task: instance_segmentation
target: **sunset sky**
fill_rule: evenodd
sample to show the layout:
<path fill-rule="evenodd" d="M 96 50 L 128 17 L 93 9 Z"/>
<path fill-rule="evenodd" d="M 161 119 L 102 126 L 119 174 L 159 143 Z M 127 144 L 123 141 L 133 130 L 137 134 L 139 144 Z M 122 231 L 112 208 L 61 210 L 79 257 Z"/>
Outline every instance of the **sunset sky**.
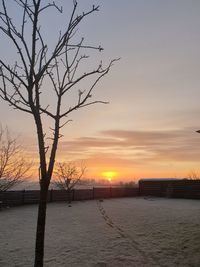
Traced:
<path fill-rule="evenodd" d="M 85 43 L 104 47 L 104 51 L 100 53 L 91 53 L 92 62 L 98 65 L 101 58 L 105 64 L 114 58 L 121 58 L 112 68 L 110 72 L 97 86 L 93 94 L 94 99 L 109 101 L 109 105 L 96 105 L 77 111 L 70 117 L 73 121 L 62 130 L 63 137 L 60 141 L 58 153 L 58 160 L 67 161 L 83 161 L 87 168 L 87 176 L 93 178 L 101 178 L 104 172 L 115 172 L 112 180 L 131 180 L 146 177 L 184 177 L 192 171 L 200 172 L 200 134 L 194 132 L 200 128 L 200 1 L 190 0 L 170 0 L 166 1 L 154 0 L 113 0 L 105 1 L 79 0 L 79 11 L 86 11 L 93 4 L 100 4 L 100 12 L 88 16 L 77 33 L 80 37 L 85 36 Z M 14 110 L 1 100 L 0 105 L 1 123 L 8 126 L 13 133 L 19 136 L 29 155 L 36 160 L 37 156 L 36 138 L 33 120 L 30 116 L 19 111 Z M 61 23 L 63 27 L 63 19 L 58 16 L 53 19 L 51 14 L 50 19 L 48 16 L 43 19 L 46 24 L 46 34 L 51 45 L 58 33 L 57 29 Z M 15 61 L 15 57 L 0 34 L 1 44 L 0 57 L 7 57 L 11 62 Z M 58 1 L 69 14 L 72 0 Z M 49 102 L 54 101 L 49 94 Z"/>

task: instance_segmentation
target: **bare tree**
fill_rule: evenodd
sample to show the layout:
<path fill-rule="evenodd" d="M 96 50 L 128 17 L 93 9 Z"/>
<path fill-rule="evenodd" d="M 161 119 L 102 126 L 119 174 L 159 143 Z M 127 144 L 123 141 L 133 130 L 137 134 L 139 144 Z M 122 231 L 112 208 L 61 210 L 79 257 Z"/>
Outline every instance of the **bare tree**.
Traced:
<path fill-rule="evenodd" d="M 200 180 L 200 176 L 199 173 L 194 170 L 191 171 L 187 174 L 186 179 L 191 180 Z"/>
<path fill-rule="evenodd" d="M 26 175 L 31 166 L 30 162 L 29 162 L 24 158 L 22 148 L 17 144 L 16 139 L 12 138 L 9 133 L 8 129 L 4 129 L 0 126 L 0 191 L 6 191 L 10 189 L 16 185 L 24 181 Z"/>
<path fill-rule="evenodd" d="M 10 1 L 2 0 L 0 8 L 0 30 L 13 46 L 16 52 L 16 61 L 12 66 L 4 60 L 0 58 L 0 75 L 1 79 L 0 92 L 0 97 L 15 109 L 25 112 L 33 116 L 37 133 L 38 146 L 40 166 L 40 196 L 36 236 L 35 259 L 35 266 L 43 266 L 45 228 L 46 216 L 46 210 L 48 190 L 53 171 L 59 139 L 62 136 L 60 132 L 61 128 L 69 122 L 67 116 L 76 110 L 97 103 L 107 103 L 103 101 L 91 100 L 93 90 L 102 77 L 108 73 L 114 61 L 113 59 L 108 65 L 104 67 L 101 61 L 95 69 L 81 71 L 81 64 L 89 57 L 85 53 L 86 50 L 91 50 L 102 51 L 101 46 L 91 46 L 84 43 L 84 38 L 77 41 L 76 33 L 81 22 L 88 16 L 98 11 L 100 7 L 93 5 L 91 9 L 80 14 L 77 13 L 77 1 L 73 0 L 73 7 L 68 21 L 66 22 L 64 31 L 56 32 L 54 37 L 55 45 L 52 49 L 48 44 L 47 36 L 41 25 L 43 16 L 50 8 L 55 10 L 55 12 L 63 13 L 63 8 L 57 5 L 55 1 L 27 0 L 16 0 Z M 10 15 L 9 8 L 10 4 L 15 4 L 15 12 L 18 16 L 16 24 Z M 52 132 L 48 133 L 44 128 L 46 116 L 53 121 L 50 124 Z M 86 83 L 81 83 L 89 78 L 90 84 L 87 88 L 83 89 Z M 71 93 L 74 95 L 75 102 L 69 101 Z M 51 92 L 53 97 L 53 105 L 51 105 L 52 101 L 48 102 Z M 19 20 L 19 14 L 21 14 L 21 24 L 17 23 Z M 51 31 L 51 36 L 53 35 L 53 31 Z"/>
<path fill-rule="evenodd" d="M 81 179 L 82 179 L 86 169 L 86 167 L 80 166 L 73 162 L 65 162 L 61 163 L 58 163 L 58 164 L 54 173 L 55 173 L 55 178 L 54 183 L 59 189 L 64 190 L 67 192 L 68 197 L 68 201 L 69 207 L 71 204 L 71 195 L 72 191 L 79 182 L 80 184 Z"/>

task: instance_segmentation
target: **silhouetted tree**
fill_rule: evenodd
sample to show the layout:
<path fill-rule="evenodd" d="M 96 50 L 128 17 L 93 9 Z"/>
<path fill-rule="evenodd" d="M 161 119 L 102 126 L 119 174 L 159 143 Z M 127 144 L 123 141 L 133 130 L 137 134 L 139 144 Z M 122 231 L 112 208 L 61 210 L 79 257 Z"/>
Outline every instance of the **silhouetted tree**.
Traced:
<path fill-rule="evenodd" d="M 42 22 L 41 17 L 51 8 L 60 13 L 63 13 L 63 8 L 58 6 L 55 1 L 27 0 L 18 0 L 10 1 L 2 0 L 0 6 L 0 30 L 13 46 L 12 54 L 15 48 L 16 54 L 16 61 L 11 65 L 6 60 L 0 59 L 0 76 L 1 78 L 0 93 L 1 98 L 6 101 L 14 108 L 32 115 L 34 120 L 37 133 L 38 146 L 40 166 L 40 195 L 36 236 L 35 261 L 35 266 L 43 266 L 44 244 L 46 213 L 46 207 L 48 190 L 54 168 L 54 164 L 58 145 L 61 135 L 60 130 L 69 121 L 67 118 L 72 112 L 79 109 L 97 103 L 106 103 L 102 101 L 91 100 L 93 90 L 101 78 L 107 74 L 115 60 L 112 60 L 105 68 L 101 61 L 95 69 L 81 72 L 80 64 L 89 57 L 84 53 L 88 49 L 103 51 L 100 46 L 97 47 L 84 44 L 84 38 L 77 42 L 77 38 L 74 37 L 81 22 L 89 15 L 99 10 L 99 7 L 93 5 L 90 11 L 77 14 L 77 1 L 73 0 L 73 6 L 69 20 L 66 24 L 64 31 L 56 32 L 54 38 L 55 44 L 53 48 L 48 44 L 47 35 L 41 26 Z M 52 132 L 50 136 L 46 135 L 44 124 L 48 122 L 45 116 L 52 120 L 50 124 Z M 16 5 L 13 9 L 17 15 L 16 23 L 10 15 L 9 9 L 12 4 Z M 85 89 L 79 89 L 84 87 L 87 83 L 79 84 L 89 78 L 91 84 Z M 49 100 L 50 91 L 52 92 L 53 99 Z M 20 19 L 19 15 L 21 15 L 21 24 L 18 23 Z M 53 35 L 53 29 L 49 34 Z M 71 93 L 75 94 L 73 99 Z M 47 142 L 48 138 L 52 142 Z M 75 102 L 71 101 L 76 98 Z"/>
<path fill-rule="evenodd" d="M 62 163 L 58 163 L 56 167 L 55 174 L 55 178 L 54 183 L 59 189 L 64 190 L 67 192 L 68 198 L 68 204 L 71 205 L 71 195 L 72 191 L 79 182 L 80 184 L 81 179 L 82 179 L 86 169 L 86 167 L 80 166 L 79 166 L 73 162 L 64 162 Z"/>
<path fill-rule="evenodd" d="M 191 180 L 200 180 L 200 176 L 199 173 L 193 170 L 194 171 L 191 171 L 187 174 L 186 179 Z"/>
<path fill-rule="evenodd" d="M 16 185 L 24 181 L 26 175 L 31 166 L 31 163 L 29 162 L 24 158 L 22 149 L 20 145 L 18 145 L 16 139 L 12 138 L 10 134 L 9 133 L 8 129 L 4 129 L 0 126 L 0 191 L 6 191 L 10 189 Z"/>

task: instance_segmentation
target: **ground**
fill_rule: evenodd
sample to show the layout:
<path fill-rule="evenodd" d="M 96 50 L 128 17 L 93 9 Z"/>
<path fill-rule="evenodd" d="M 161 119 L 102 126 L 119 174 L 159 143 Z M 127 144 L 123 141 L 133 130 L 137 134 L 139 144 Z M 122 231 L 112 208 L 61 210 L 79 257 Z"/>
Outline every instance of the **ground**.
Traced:
<path fill-rule="evenodd" d="M 152 198 L 146 198 L 138 197 L 136 198 L 127 198 L 111 199 L 100 201 L 94 201 L 74 202 L 70 208 L 66 203 L 52 203 L 48 205 L 45 251 L 45 267 L 140 267 L 178 267 L 200 267 L 200 200 L 195 200 Z M 9 267 L 16 267 L 33 266 L 34 250 L 34 243 L 36 224 L 37 205 L 29 205 L 7 209 L 0 211 L 0 266 Z"/>

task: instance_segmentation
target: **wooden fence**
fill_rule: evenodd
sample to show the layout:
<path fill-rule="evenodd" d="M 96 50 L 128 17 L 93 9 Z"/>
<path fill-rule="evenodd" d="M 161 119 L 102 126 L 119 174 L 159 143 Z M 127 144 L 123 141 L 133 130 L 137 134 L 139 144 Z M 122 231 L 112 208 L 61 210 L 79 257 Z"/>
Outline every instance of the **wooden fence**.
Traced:
<path fill-rule="evenodd" d="M 108 198 L 126 197 L 147 196 L 169 197 L 176 198 L 185 198 L 200 199 L 200 180 L 156 180 L 139 180 L 139 188 L 133 187 L 128 188 L 124 187 L 98 187 L 90 189 L 75 189 L 71 191 L 70 197 L 72 201 L 79 200 L 86 200 Z M 37 204 L 39 200 L 39 190 L 24 190 L 20 191 L 14 191 L 0 192 L 0 203 L 6 206 L 13 206 L 27 204 Z M 68 201 L 69 195 L 66 191 L 58 190 L 49 190 L 48 195 L 48 202 L 63 201 Z"/>
<path fill-rule="evenodd" d="M 154 179 L 156 180 L 140 180 L 139 183 L 139 193 L 141 196 L 148 195 L 162 197 L 183 198 L 185 198 L 200 199 L 200 180 L 185 180 L 187 179 L 179 180 L 158 180 Z"/>
<path fill-rule="evenodd" d="M 70 197 L 72 201 L 81 200 L 86 200 L 106 198 L 128 197 L 132 197 L 140 195 L 139 194 L 139 189 L 133 187 L 129 188 L 121 187 L 120 188 L 116 187 L 103 188 L 97 187 L 99 188 L 85 189 L 72 189 Z M 6 206 L 13 206 L 27 204 L 34 204 L 38 203 L 39 199 L 39 190 L 23 190 L 21 191 L 14 191 L 0 192 L 0 201 Z M 69 195 L 66 191 L 62 190 L 49 190 L 48 195 L 48 202 L 62 201 L 66 201 L 69 199 Z"/>

